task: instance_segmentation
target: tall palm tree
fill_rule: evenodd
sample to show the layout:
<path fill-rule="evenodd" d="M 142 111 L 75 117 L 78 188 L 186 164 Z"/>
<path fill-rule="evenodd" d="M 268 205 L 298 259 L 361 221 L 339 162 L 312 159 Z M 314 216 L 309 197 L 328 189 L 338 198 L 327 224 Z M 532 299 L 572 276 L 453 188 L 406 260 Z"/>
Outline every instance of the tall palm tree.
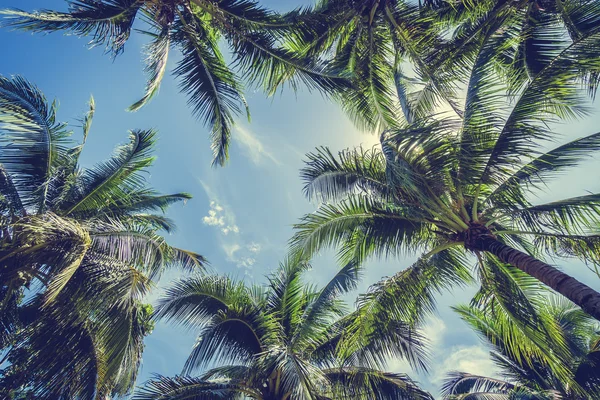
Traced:
<path fill-rule="evenodd" d="M 302 282 L 302 274 L 310 266 L 298 258 L 290 258 L 269 276 L 268 284 L 264 287 L 246 285 L 229 277 L 209 276 L 179 281 L 170 288 L 159 302 L 156 314 L 158 318 L 177 323 L 187 328 L 199 330 L 198 339 L 183 369 L 183 375 L 173 378 L 158 376 L 146 384 L 134 398 L 138 400 L 163 399 L 187 399 L 246 398 L 270 400 L 309 399 L 433 399 L 404 374 L 384 372 L 381 369 L 389 357 L 406 358 L 416 369 L 425 367 L 424 339 L 419 332 L 400 320 L 390 318 L 368 326 L 369 334 L 358 338 L 346 334 L 349 326 L 360 323 L 356 313 L 347 313 L 339 295 L 354 287 L 357 279 L 357 270 L 351 266 L 335 276 L 324 288 L 318 289 Z M 209 365 L 219 365 L 205 372 L 199 377 L 190 377 L 191 373 Z"/>
<path fill-rule="evenodd" d="M 156 212 L 191 197 L 187 194 L 160 195 L 148 186 L 143 174 L 153 161 L 152 151 L 156 132 L 138 130 L 130 132 L 130 143 L 119 147 L 111 158 L 91 168 L 81 169 L 79 159 L 90 128 L 95 107 L 92 98 L 89 111 L 83 119 L 83 142 L 76 146 L 66 125 L 56 120 L 56 105 L 48 103 L 39 89 L 21 77 L 10 78 L 0 77 L 0 345 L 10 363 L 5 373 L 17 386 L 2 385 L 5 390 L 30 390 L 35 398 L 62 399 L 92 398 L 113 393 L 123 394 L 129 391 L 134 383 L 143 347 L 142 338 L 149 330 L 146 322 L 148 309 L 140 302 L 164 269 L 175 265 L 192 270 L 203 270 L 205 259 L 200 255 L 168 245 L 159 232 L 174 229 L 172 221 Z M 24 374 L 26 379 L 15 379 Z"/>
<path fill-rule="evenodd" d="M 442 387 L 442 393 L 445 399 L 533 399 L 597 399 L 600 395 L 600 327 L 597 322 L 570 303 L 544 293 L 544 299 L 537 299 L 537 307 L 544 324 L 558 328 L 564 346 L 547 338 L 549 349 L 545 358 L 533 353 L 540 348 L 531 341 L 527 332 L 523 332 L 513 320 L 501 311 L 475 306 L 459 306 L 454 309 L 482 338 L 491 349 L 490 356 L 500 370 L 503 379 L 493 378 L 461 372 L 450 372 Z M 562 358 L 558 361 L 566 366 L 570 378 L 568 382 L 557 376 L 549 366 L 546 358 Z M 559 356 L 566 346 L 567 351 L 564 358 Z M 529 357 L 523 357 L 523 353 L 530 353 Z"/>
<path fill-rule="evenodd" d="M 44 11 L 30 13 L 19 10 L 5 10 L 0 12 L 9 16 L 2 25 L 32 32 L 52 32 L 62 30 L 81 36 L 92 36 L 91 46 L 104 45 L 114 57 L 123 51 L 137 17 L 141 17 L 146 25 L 143 32 L 151 38 L 146 57 L 148 80 L 144 96 L 130 107 L 131 112 L 137 110 L 157 94 L 166 69 L 170 48 L 178 48 L 183 55 L 173 72 L 180 81 L 181 90 L 188 94 L 188 104 L 199 119 L 212 126 L 211 139 L 214 156 L 213 163 L 223 165 L 228 157 L 228 145 L 235 116 L 248 109 L 242 93 L 242 80 L 234 73 L 236 69 L 251 82 L 262 84 L 267 92 L 272 93 L 286 80 L 294 87 L 302 82 L 311 87 L 319 87 L 326 92 L 336 87 L 345 85 L 343 80 L 320 64 L 301 58 L 278 46 L 283 33 L 290 28 L 297 13 L 292 13 L 285 18 L 260 6 L 253 0 L 67 0 L 70 12 Z M 227 64 L 219 46 L 221 39 L 226 41 L 234 56 L 233 68 Z"/>
<path fill-rule="evenodd" d="M 549 124 L 562 118 L 583 116 L 587 110 L 580 78 L 600 72 L 600 34 L 595 33 L 577 41 L 562 52 L 514 97 L 507 97 L 502 86 L 497 83 L 490 60 L 496 52 L 494 45 L 485 46 L 479 54 L 471 73 L 464 106 L 464 117 L 461 121 L 431 117 L 383 133 L 380 148 L 347 150 L 335 156 L 327 148 L 311 154 L 302 174 L 306 182 L 306 194 L 326 202 L 318 211 L 303 218 L 292 241 L 294 249 L 309 256 L 325 246 L 339 246 L 341 262 L 362 262 L 367 256 L 423 252 L 421 259 L 409 269 L 381 286 L 380 292 L 400 281 L 418 297 L 410 300 L 413 307 L 432 307 L 432 292 L 448 284 L 466 280 L 469 254 L 475 256 L 482 262 L 493 255 L 503 262 L 515 266 L 570 299 L 595 318 L 600 319 L 600 293 L 541 260 L 544 252 L 552 256 L 581 258 L 592 263 L 600 263 L 600 212 L 597 193 L 541 204 L 533 204 L 530 200 L 533 188 L 545 184 L 568 168 L 574 166 L 600 148 L 600 134 L 596 133 L 545 151 L 543 143 L 556 138 Z"/>
<path fill-rule="evenodd" d="M 331 59 L 337 70 L 345 71 L 355 85 L 340 92 L 342 106 L 360 128 L 379 131 L 385 127 L 396 126 L 406 119 L 411 120 L 424 112 L 431 111 L 443 98 L 457 113 L 455 75 L 444 73 L 429 62 L 433 54 L 446 46 L 436 20 L 436 14 L 405 0 L 320 0 L 314 8 L 308 10 L 296 26 L 290 47 L 304 56 Z"/>

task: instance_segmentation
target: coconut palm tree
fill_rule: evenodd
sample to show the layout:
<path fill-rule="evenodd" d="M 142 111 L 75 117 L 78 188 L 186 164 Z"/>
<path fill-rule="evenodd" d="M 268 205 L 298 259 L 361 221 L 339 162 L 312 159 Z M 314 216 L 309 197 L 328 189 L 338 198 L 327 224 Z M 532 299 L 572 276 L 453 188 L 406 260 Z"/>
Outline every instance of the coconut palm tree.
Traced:
<path fill-rule="evenodd" d="M 531 79 L 549 63 L 557 53 L 572 43 L 597 30 L 600 25 L 600 4 L 594 0 L 535 0 L 513 1 L 497 0 L 469 1 L 458 0 L 450 1 L 429 2 L 423 6 L 434 10 L 437 20 L 453 33 L 447 48 L 439 53 L 438 61 L 449 58 L 465 57 L 474 48 L 469 44 L 479 41 L 491 31 L 499 33 L 496 63 L 504 73 L 508 83 L 516 87 Z"/>
<path fill-rule="evenodd" d="M 211 140 L 214 157 L 213 163 L 223 165 L 228 157 L 228 146 L 235 117 L 248 108 L 242 93 L 242 81 L 233 70 L 238 70 L 251 82 L 261 83 L 267 92 L 273 93 L 284 80 L 295 86 L 301 83 L 327 91 L 344 84 L 343 80 L 319 64 L 298 57 L 277 45 L 282 35 L 293 23 L 296 12 L 285 18 L 260 6 L 253 0 L 68 0 L 69 12 L 60 12 L 47 10 L 31 13 L 18 10 L 5 10 L 0 12 L 8 16 L 2 25 L 32 32 L 52 32 L 62 30 L 81 36 L 92 36 L 91 46 L 105 45 L 107 51 L 115 56 L 122 52 L 138 16 L 145 22 L 144 32 L 151 38 L 146 57 L 148 80 L 144 96 L 130 107 L 131 112 L 137 110 L 157 94 L 167 66 L 167 59 L 172 48 L 176 48 L 183 54 L 173 73 L 180 82 L 181 90 L 188 94 L 188 103 L 196 117 L 212 127 Z M 233 68 L 228 65 L 219 47 L 222 38 L 233 52 Z"/>
<path fill-rule="evenodd" d="M 143 336 L 148 333 L 147 314 L 141 300 L 164 269 L 176 265 L 191 270 L 202 270 L 205 263 L 203 256 L 168 245 L 159 232 L 174 229 L 172 221 L 157 212 L 191 197 L 187 194 L 160 195 L 148 186 L 143 174 L 153 161 L 152 152 L 156 132 L 138 130 L 130 132 L 130 142 L 118 148 L 111 158 L 91 168 L 82 169 L 78 162 L 90 128 L 95 106 L 92 98 L 89 111 L 83 119 L 83 143 L 76 145 L 66 124 L 56 121 L 56 103 L 49 104 L 39 89 L 21 77 L 10 78 L 0 77 L 0 345 L 10 363 L 4 372 L 17 386 L 2 385 L 5 390 L 19 389 L 22 382 L 35 398 L 70 399 L 100 397 L 112 393 L 124 394 L 132 388 L 140 361 Z"/>
<path fill-rule="evenodd" d="M 290 48 L 304 56 L 330 59 L 337 70 L 345 71 L 355 85 L 338 93 L 343 107 L 360 129 L 380 131 L 389 126 L 396 126 L 405 119 L 411 120 L 422 113 L 430 111 L 443 99 L 457 112 L 455 75 L 445 72 L 430 63 L 434 53 L 445 47 L 436 19 L 436 14 L 409 1 L 399 0 L 320 0 L 314 8 L 308 9 L 296 25 Z"/>
<path fill-rule="evenodd" d="M 562 118 L 583 116 L 587 110 L 580 78 L 582 74 L 600 72 L 600 34 L 595 33 L 577 41 L 562 52 L 513 97 L 509 97 L 495 78 L 490 60 L 497 50 L 491 45 L 485 46 L 479 54 L 469 80 L 462 120 L 442 119 L 432 116 L 383 133 L 380 148 L 346 150 L 335 156 L 326 148 L 311 154 L 302 175 L 306 182 L 305 191 L 308 196 L 325 202 L 319 210 L 302 218 L 292 242 L 294 250 L 310 256 L 325 246 L 339 246 L 341 262 L 361 262 L 371 255 L 395 255 L 422 252 L 420 260 L 412 267 L 380 286 L 379 294 L 395 286 L 400 293 L 406 287 L 414 296 L 398 295 L 419 310 L 430 308 L 436 289 L 467 279 L 468 256 L 474 256 L 483 261 L 492 256 L 529 274 L 571 300 L 595 318 L 600 319 L 600 293 L 543 261 L 543 253 L 553 256 L 580 258 L 592 263 L 600 262 L 600 217 L 597 193 L 540 204 L 530 202 L 533 189 L 545 183 L 600 149 L 600 134 L 596 133 L 564 144 L 546 152 L 544 144 L 557 137 L 550 125 Z M 399 304 L 398 309 L 407 310 L 408 304 Z"/>
<path fill-rule="evenodd" d="M 384 372 L 380 369 L 390 357 L 407 359 L 413 367 L 425 368 L 424 339 L 417 330 L 394 318 L 388 318 L 368 327 L 370 334 L 357 338 L 347 335 L 346 327 L 360 323 L 356 313 L 347 313 L 339 295 L 354 287 L 358 277 L 356 268 L 349 266 L 321 289 L 302 283 L 302 275 L 310 266 L 299 258 L 290 258 L 271 274 L 265 287 L 253 286 L 222 276 L 207 276 L 179 281 L 173 285 L 159 301 L 156 313 L 158 318 L 181 325 L 187 328 L 199 330 L 198 339 L 184 367 L 182 376 L 171 378 L 158 376 L 148 382 L 134 397 L 138 400 L 161 399 L 189 399 L 244 398 L 277 400 L 298 399 L 433 399 L 404 374 Z M 189 376 L 195 371 L 210 365 L 214 367 L 197 377 Z"/>
<path fill-rule="evenodd" d="M 531 341 L 527 332 L 521 330 L 508 315 L 497 309 L 475 306 L 459 306 L 454 309 L 481 337 L 486 345 L 491 348 L 490 356 L 498 367 L 503 378 L 494 378 L 461 372 L 450 372 L 442 387 L 443 399 L 532 399 L 547 400 L 564 398 L 573 399 L 597 399 L 600 395 L 600 325 L 572 304 L 556 297 L 538 291 L 534 295 L 538 312 L 547 327 L 558 328 L 562 341 L 556 342 L 546 337 L 547 347 L 544 351 L 548 356 L 539 357 L 536 353 L 541 351 L 539 346 Z M 549 365 L 547 358 L 559 358 L 559 362 L 567 367 L 569 377 L 568 382 L 556 375 Z"/>

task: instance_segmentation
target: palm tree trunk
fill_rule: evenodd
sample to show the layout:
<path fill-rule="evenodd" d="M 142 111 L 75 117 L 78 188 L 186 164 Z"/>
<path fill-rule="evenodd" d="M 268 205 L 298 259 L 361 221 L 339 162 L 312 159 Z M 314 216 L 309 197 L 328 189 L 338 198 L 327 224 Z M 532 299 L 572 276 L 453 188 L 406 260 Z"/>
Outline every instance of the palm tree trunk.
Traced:
<path fill-rule="evenodd" d="M 572 277 L 545 263 L 531 256 L 504 244 L 492 237 L 487 235 L 483 235 L 477 238 L 474 250 L 479 250 L 488 252 L 497 256 L 500 260 L 517 268 L 542 282 L 557 292 L 566 297 L 591 316 L 600 321 L 600 293 Z"/>

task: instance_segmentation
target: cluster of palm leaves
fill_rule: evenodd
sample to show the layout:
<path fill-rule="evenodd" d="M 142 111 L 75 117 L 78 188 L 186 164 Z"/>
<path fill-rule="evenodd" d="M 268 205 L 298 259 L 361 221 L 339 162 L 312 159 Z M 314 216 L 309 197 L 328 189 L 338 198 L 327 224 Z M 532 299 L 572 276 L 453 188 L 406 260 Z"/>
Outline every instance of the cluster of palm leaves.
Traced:
<path fill-rule="evenodd" d="M 158 232 L 174 228 L 172 221 L 157 212 L 190 197 L 187 193 L 160 195 L 148 187 L 143 172 L 153 163 L 152 150 L 156 132 L 139 130 L 130 132 L 130 142 L 117 148 L 112 157 L 90 169 L 81 169 L 79 161 L 91 124 L 95 106 L 92 98 L 89 110 L 82 119 L 83 137 L 81 144 L 74 143 L 66 124 L 57 121 L 55 103 L 49 104 L 39 90 L 21 77 L 11 79 L 0 77 L 0 161 L 1 189 L 0 210 L 1 226 L 0 247 L 0 346 L 9 364 L 2 372 L 0 393 L 29 392 L 33 398 L 87 398 L 129 393 L 135 380 L 143 348 L 143 337 L 151 331 L 151 307 L 143 303 L 144 296 L 165 268 L 176 266 L 191 270 L 202 269 L 205 262 L 202 256 L 170 246 Z"/>
<path fill-rule="evenodd" d="M 111 159 L 91 169 L 80 169 L 79 158 L 91 124 L 94 103 L 83 119 L 83 142 L 75 146 L 65 124 L 56 122 L 54 105 L 49 105 L 39 90 L 22 78 L 0 78 L 0 345 L 5 355 L 0 394 L 8 398 L 86 399 L 126 395 L 133 389 L 144 343 L 155 318 L 200 331 L 181 376 L 153 378 L 134 395 L 139 399 L 432 399 L 406 375 L 385 371 L 388 359 L 406 359 L 415 370 L 427 370 L 426 340 L 420 331 L 440 291 L 477 282 L 480 288 L 469 305 L 454 309 L 492 348 L 491 357 L 502 372 L 502 379 L 452 372 L 441 389 L 446 399 L 600 399 L 600 293 L 552 265 L 549 260 L 580 259 L 597 271 L 600 266 L 600 192 L 542 203 L 532 200 L 536 190 L 600 150 L 600 132 L 557 144 L 556 122 L 587 116 L 600 79 L 600 2 L 596 0 L 320 0 L 315 6 L 284 13 L 270 11 L 251 0 L 70 0 L 68 12 L 7 10 L 4 25 L 34 32 L 66 31 L 92 38 L 91 45 L 103 45 L 115 56 L 122 52 L 138 16 L 146 25 L 149 80 L 144 97 L 129 108 L 137 110 L 157 94 L 171 47 L 183 53 L 174 71 L 195 115 L 210 125 L 215 164 L 225 163 L 234 118 L 247 108 L 238 71 L 270 94 L 287 81 L 295 90 L 302 84 L 332 96 L 361 128 L 380 133 L 380 146 L 334 151 L 323 147 L 310 154 L 302 173 L 307 197 L 321 201 L 318 210 L 302 218 L 291 241 L 290 258 L 268 277 L 267 286 L 251 286 L 227 277 L 200 274 L 173 284 L 153 311 L 143 298 L 164 269 L 173 265 L 202 271 L 205 261 L 200 255 L 169 246 L 159 233 L 173 229 L 172 221 L 155 212 L 190 197 L 186 194 L 160 195 L 149 188 L 141 172 L 150 165 L 154 131 L 132 131 L 130 144 L 120 147 Z M 348 311 L 339 297 L 354 288 L 367 258 L 421 254 L 417 262 L 359 295 L 354 309 Z M 309 259 L 325 247 L 337 248 L 342 270 L 321 290 L 303 282 Z M 218 44 L 226 42 L 234 61 L 228 66 Z"/>
<path fill-rule="evenodd" d="M 265 287 L 251 286 L 222 276 L 208 276 L 181 281 L 168 288 L 164 297 L 160 299 L 156 313 L 157 317 L 199 330 L 198 339 L 183 369 L 184 375 L 174 378 L 158 377 L 150 381 L 134 398 L 141 400 L 181 398 L 240 398 L 244 396 L 256 399 L 333 399 L 342 398 L 365 399 L 433 399 L 430 395 L 420 389 L 406 375 L 383 371 L 386 360 L 392 357 L 405 359 L 417 369 L 426 368 L 425 340 L 419 332 L 401 320 L 391 319 L 378 324 L 364 325 L 360 314 L 355 312 L 348 313 L 339 296 L 355 285 L 358 275 L 350 268 L 337 275 L 321 289 L 303 283 L 302 275 L 310 266 L 300 258 L 290 258 L 271 274 Z M 209 365 L 215 361 L 226 364 L 204 371 L 200 377 L 190 377 L 189 374 Z M 361 335 L 360 340 L 354 338 L 357 329 L 370 331 L 370 335 Z"/>

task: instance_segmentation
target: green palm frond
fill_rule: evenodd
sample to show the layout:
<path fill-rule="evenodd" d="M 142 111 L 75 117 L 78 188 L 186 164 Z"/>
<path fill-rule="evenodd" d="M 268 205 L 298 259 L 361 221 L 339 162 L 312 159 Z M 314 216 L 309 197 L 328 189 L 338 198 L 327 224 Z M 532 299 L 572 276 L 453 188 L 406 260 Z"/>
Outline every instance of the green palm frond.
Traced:
<path fill-rule="evenodd" d="M 600 133 L 596 133 L 572 141 L 536 157 L 531 161 L 524 165 L 513 174 L 505 180 L 488 196 L 487 201 L 489 201 L 509 207 L 517 205 L 526 206 L 526 200 L 521 197 L 522 193 L 521 187 L 527 187 L 536 188 L 545 181 L 558 176 L 567 169 L 574 167 L 589 157 L 595 151 L 600 150 Z"/>
<path fill-rule="evenodd" d="M 263 343 L 265 332 L 265 316 L 260 311 L 250 307 L 240 308 L 229 307 L 217 314 L 212 315 L 206 322 L 198 334 L 198 338 L 183 368 L 183 373 L 188 374 L 201 369 L 214 361 L 240 363 L 247 366 L 254 360 L 256 356 L 265 350 Z"/>
<path fill-rule="evenodd" d="M 498 379 L 456 371 L 454 371 L 447 374 L 447 376 L 441 388 L 441 392 L 444 398 L 453 398 L 452 396 L 459 394 L 465 394 L 471 392 L 478 392 L 489 393 L 493 392 L 507 394 L 510 390 L 514 389 L 515 385 L 505 381 Z"/>
<path fill-rule="evenodd" d="M 372 399 L 374 398 L 384 400 L 400 399 L 421 400 L 433 400 L 432 396 L 418 387 L 408 376 L 403 374 L 383 372 L 364 368 L 340 368 L 336 369 L 325 370 L 325 374 L 333 387 L 332 392 L 344 398 L 361 399 Z"/>
<path fill-rule="evenodd" d="M 173 42 L 180 47 L 183 55 L 174 72 L 175 76 L 181 78 L 180 88 L 188 94 L 188 103 L 197 117 L 212 126 L 211 139 L 211 146 L 214 154 L 213 163 L 223 165 L 228 157 L 228 148 L 234 116 L 240 113 L 242 108 L 245 104 L 241 92 L 241 85 L 233 73 L 227 66 L 218 46 L 216 33 L 209 27 L 205 26 L 206 22 L 192 14 L 183 16 L 173 36 Z"/>
<path fill-rule="evenodd" d="M 341 245 L 340 256 L 344 262 L 361 261 L 368 255 L 375 254 L 390 255 L 405 251 L 410 253 L 413 249 L 412 244 L 423 238 L 425 231 L 423 224 L 416 218 L 412 219 L 411 208 L 398 209 L 384 204 L 373 202 L 370 198 L 362 196 L 353 196 L 338 204 L 324 204 L 316 213 L 305 216 L 301 222 L 294 227 L 298 230 L 292 240 L 292 247 L 308 255 L 312 255 L 323 247 Z"/>
<path fill-rule="evenodd" d="M 20 197 L 22 204 L 27 208 L 31 207 L 37 210 L 45 208 L 47 188 L 51 183 L 51 177 L 57 167 L 64 163 L 67 156 L 70 132 L 65 130 L 65 124 L 56 122 L 56 103 L 49 105 L 44 96 L 38 88 L 23 78 L 18 76 L 13 78 L 0 77 L 0 141 L 1 149 L 0 162 L 11 177 L 12 182 Z"/>
<path fill-rule="evenodd" d="M 160 299 L 156 308 L 155 317 L 174 322 L 188 328 L 196 326 L 201 326 L 214 315 L 224 310 L 229 306 L 251 304 L 251 298 L 242 283 L 233 281 L 225 277 L 206 276 L 182 281 L 176 285 L 166 290 L 165 296 Z"/>
<path fill-rule="evenodd" d="M 145 71 L 148 76 L 148 80 L 144 96 L 129 107 L 127 111 L 137 111 L 151 100 L 155 96 L 158 94 L 161 82 L 165 73 L 172 39 L 172 32 L 169 25 L 161 28 L 159 33 L 147 32 L 154 39 L 146 48 L 146 66 Z"/>
<path fill-rule="evenodd" d="M 532 151 L 536 151 L 540 141 L 552 138 L 554 134 L 547 128 L 547 124 L 560 118 L 572 118 L 586 115 L 585 99 L 580 83 L 600 69 L 600 64 L 594 55 L 600 44 L 600 34 L 596 33 L 583 37 L 566 48 L 535 76 L 519 96 L 491 148 L 484 151 L 490 156 L 480 176 L 487 182 L 493 182 L 504 174 L 505 168 L 513 165 L 517 157 L 527 157 Z M 530 145 L 534 139 L 537 145 Z"/>
<path fill-rule="evenodd" d="M 336 158 L 328 148 L 318 148 L 316 152 L 307 154 L 308 160 L 305 167 L 301 170 L 301 176 L 305 183 L 304 192 L 309 199 L 318 199 L 324 201 L 337 200 L 357 190 L 364 191 L 371 191 L 375 194 L 380 194 L 384 197 L 389 195 L 386 185 L 386 167 L 385 160 L 381 153 L 375 149 L 366 149 L 360 148 L 353 150 L 347 150 L 340 152 Z"/>
<path fill-rule="evenodd" d="M 203 379 L 182 376 L 171 378 L 155 375 L 152 379 L 147 382 L 145 386 L 136 393 L 133 399 L 138 400 L 156 400 L 179 399 L 192 398 L 200 400 L 208 400 L 217 398 L 226 400 L 240 399 L 243 395 L 257 398 L 261 398 L 261 392 L 242 384 L 213 382 L 202 380 Z"/>
<path fill-rule="evenodd" d="M 129 36 L 137 13 L 142 6 L 144 2 L 140 0 L 105 0 L 101 2 L 90 0 L 74 0 L 69 2 L 70 8 L 68 13 L 57 12 L 48 10 L 32 13 L 16 10 L 5 10 L 1 12 L 9 17 L 3 25 L 33 32 L 50 32 L 62 30 L 70 31 L 79 36 L 92 36 L 91 46 L 106 44 L 107 49 L 116 55 L 123 51 L 123 47 Z"/>
<path fill-rule="evenodd" d="M 152 164 L 154 158 L 151 154 L 155 141 L 156 132 L 152 130 L 136 130 L 130 132 L 130 143 L 117 148 L 114 154 L 109 160 L 98 165 L 92 169 L 86 169 L 71 188 L 69 195 L 61 205 L 62 213 L 67 216 L 77 212 L 89 212 L 101 209 L 106 205 L 108 199 L 115 199 L 126 198 L 129 192 L 143 187 L 145 181 L 141 173 L 144 169 Z"/>
<path fill-rule="evenodd" d="M 112 158 L 91 169 L 80 169 L 79 158 L 89 133 L 95 108 L 93 98 L 82 120 L 83 142 L 72 147 L 65 124 L 56 123 L 55 106 L 49 105 L 36 87 L 22 78 L 0 78 L 0 129 L 4 146 L 1 152 L 0 185 L 2 230 L 0 251 L 1 311 L 0 341 L 10 363 L 2 367 L 1 386 L 40 399 L 105 397 L 129 394 L 134 384 L 140 364 L 144 337 L 151 329 L 145 307 L 139 304 L 153 286 L 152 280 L 168 267 L 178 266 L 190 271 L 203 272 L 208 263 L 201 255 L 168 245 L 157 231 L 175 229 L 168 217 L 153 212 L 164 212 L 171 204 L 191 198 L 187 193 L 161 195 L 149 187 L 143 173 L 151 161 L 155 131 L 133 131 L 130 144 L 120 147 Z"/>
<path fill-rule="evenodd" d="M 155 317 L 199 330 L 198 337 L 182 372 L 188 374 L 208 365 L 214 366 L 199 378 L 177 377 L 171 383 L 181 379 L 191 382 L 189 389 L 181 384 L 181 396 L 203 396 L 202 385 L 219 384 L 242 385 L 250 390 L 243 393 L 252 397 L 251 392 L 261 393 L 260 398 L 302 398 L 320 400 L 335 398 L 344 390 L 352 390 L 353 378 L 364 382 L 360 394 L 375 393 L 390 396 L 394 393 L 414 393 L 417 399 L 430 399 L 407 376 L 385 373 L 375 369 L 392 357 L 407 358 L 417 366 L 424 365 L 425 355 L 424 340 L 418 329 L 398 319 L 387 322 L 371 323 L 367 337 L 365 329 L 357 333 L 359 311 L 348 314 L 340 300 L 341 296 L 357 284 L 359 264 L 349 266 L 335 275 L 331 281 L 320 290 L 303 282 L 302 277 L 310 267 L 302 253 L 292 253 L 268 278 L 268 283 L 262 288 L 234 281 L 227 277 L 207 276 L 177 281 L 159 301 Z M 140 395 L 153 391 L 155 379 L 146 384 Z M 330 371 L 339 378 L 333 383 L 328 376 Z M 331 370 L 342 365 L 344 369 Z"/>

